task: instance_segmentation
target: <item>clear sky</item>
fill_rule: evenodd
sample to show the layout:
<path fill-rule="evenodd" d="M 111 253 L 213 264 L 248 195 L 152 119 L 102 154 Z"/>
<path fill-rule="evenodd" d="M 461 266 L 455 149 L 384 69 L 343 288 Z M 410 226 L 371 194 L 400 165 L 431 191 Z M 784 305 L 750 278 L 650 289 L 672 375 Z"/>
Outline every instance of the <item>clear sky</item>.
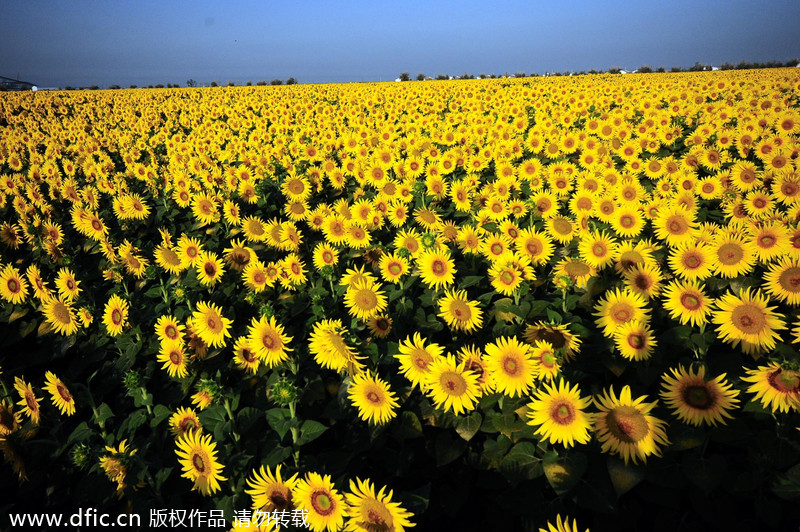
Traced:
<path fill-rule="evenodd" d="M 377 81 L 396 78 L 401 72 L 437 74 L 573 71 L 619 67 L 634 69 L 646 63 L 652 67 L 692 66 L 696 61 L 716 65 L 723 62 L 784 60 L 800 57 L 800 0 L 683 0 L 670 2 L 645 0 L 483 1 L 469 0 L 439 2 L 303 0 L 263 1 L 77 0 L 0 0 L 0 75 L 19 78 L 44 86 L 183 84 L 192 77 L 200 84 L 295 78 L 303 82 Z"/>

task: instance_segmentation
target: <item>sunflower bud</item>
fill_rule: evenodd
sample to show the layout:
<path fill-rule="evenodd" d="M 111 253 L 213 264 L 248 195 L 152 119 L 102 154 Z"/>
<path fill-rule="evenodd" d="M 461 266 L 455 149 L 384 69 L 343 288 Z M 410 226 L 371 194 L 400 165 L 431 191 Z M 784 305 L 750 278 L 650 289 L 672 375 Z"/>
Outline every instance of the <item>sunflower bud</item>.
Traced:
<path fill-rule="evenodd" d="M 72 462 L 76 467 L 80 468 L 84 468 L 89 464 L 91 456 L 91 452 L 89 448 L 86 444 L 81 443 L 73 447 L 71 454 L 71 458 Z"/>
<path fill-rule="evenodd" d="M 273 317 L 275 312 L 273 307 L 271 303 L 264 303 L 259 309 L 259 314 L 264 317 L 269 318 Z"/>
<path fill-rule="evenodd" d="M 137 371 L 131 370 L 125 374 L 123 381 L 124 385 L 129 392 L 136 390 L 141 386 L 141 376 Z"/>
<path fill-rule="evenodd" d="M 267 394 L 268 399 L 282 406 L 286 406 L 296 401 L 298 397 L 298 388 L 286 379 L 280 379 L 272 387 L 268 389 Z"/>

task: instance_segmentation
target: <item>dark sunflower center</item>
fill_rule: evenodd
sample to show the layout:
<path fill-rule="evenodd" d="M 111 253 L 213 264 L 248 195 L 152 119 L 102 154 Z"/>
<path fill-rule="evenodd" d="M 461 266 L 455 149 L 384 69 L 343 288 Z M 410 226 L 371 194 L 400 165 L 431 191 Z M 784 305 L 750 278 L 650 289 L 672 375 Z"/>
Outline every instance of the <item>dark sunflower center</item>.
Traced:
<path fill-rule="evenodd" d="M 206 467 L 204 462 L 203 457 L 196 453 L 193 454 L 191 459 L 193 467 L 201 474 L 205 472 Z"/>
<path fill-rule="evenodd" d="M 649 434 L 649 427 L 645 416 L 638 410 L 631 406 L 619 406 L 606 413 L 606 422 L 609 432 L 619 440 L 625 443 L 635 444 L 644 439 Z"/>

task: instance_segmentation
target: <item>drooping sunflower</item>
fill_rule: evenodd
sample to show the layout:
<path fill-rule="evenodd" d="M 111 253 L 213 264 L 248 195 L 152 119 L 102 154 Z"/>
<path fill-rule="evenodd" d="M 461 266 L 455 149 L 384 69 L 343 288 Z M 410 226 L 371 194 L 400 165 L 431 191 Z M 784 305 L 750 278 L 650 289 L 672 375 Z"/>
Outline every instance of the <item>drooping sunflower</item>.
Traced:
<path fill-rule="evenodd" d="M 110 336 L 118 336 L 127 324 L 129 309 L 129 303 L 116 294 L 110 298 L 105 307 L 102 321 L 106 328 Z"/>
<path fill-rule="evenodd" d="M 800 261 L 789 257 L 785 257 L 771 265 L 769 271 L 764 274 L 765 285 L 764 288 L 774 298 L 789 305 L 794 306 L 800 305 Z"/>
<path fill-rule="evenodd" d="M 616 289 L 607 291 L 605 296 L 595 307 L 596 324 L 603 329 L 603 334 L 607 337 L 613 337 L 616 328 L 632 321 L 647 322 L 648 318 L 645 298 L 641 295 L 634 293 L 627 288 L 622 290 Z"/>
<path fill-rule="evenodd" d="M 46 380 L 46 384 L 43 389 L 49 392 L 51 396 L 51 400 L 61 413 L 69 416 L 74 414 L 76 409 L 74 398 L 64 383 L 53 373 L 49 371 L 45 374 Z"/>
<path fill-rule="evenodd" d="M 40 410 L 39 403 L 42 398 L 36 398 L 32 385 L 25 382 L 21 377 L 15 377 L 15 382 L 14 387 L 20 396 L 20 400 L 17 404 L 23 407 L 21 413 L 27 416 L 34 425 L 38 425 L 40 418 Z"/>
<path fill-rule="evenodd" d="M 664 300 L 664 308 L 669 311 L 671 317 L 678 320 L 684 325 L 689 323 L 694 327 L 708 322 L 708 315 L 712 312 L 713 299 L 707 296 L 698 282 L 694 281 L 682 281 L 674 280 L 664 290 L 663 294 Z"/>
<path fill-rule="evenodd" d="M 323 367 L 331 369 L 338 372 L 346 369 L 352 373 L 359 371 L 363 368 L 356 351 L 346 342 L 345 336 L 347 332 L 341 321 L 342 320 L 323 320 L 315 324 L 309 339 L 309 351 L 314 355 L 315 361 Z"/>
<path fill-rule="evenodd" d="M 248 344 L 258 358 L 271 368 L 287 360 L 292 349 L 287 347 L 288 343 L 292 341 L 292 337 L 284 334 L 284 327 L 277 323 L 275 316 L 271 316 L 268 320 L 266 316 L 262 316 L 257 319 L 253 318 L 251 324 L 248 328 Z"/>
<path fill-rule="evenodd" d="M 286 510 L 290 511 L 295 508 L 293 492 L 298 482 L 297 473 L 283 480 L 281 473 L 281 465 L 278 465 L 274 473 L 269 466 L 266 470 L 262 465 L 258 470 L 253 470 L 252 475 L 247 481 L 249 488 L 245 491 L 252 498 L 252 509 L 269 513 Z"/>
<path fill-rule="evenodd" d="M 764 407 L 770 409 L 774 412 L 787 412 L 791 409 L 800 412 L 800 371 L 784 368 L 777 362 L 772 362 L 765 366 L 760 366 L 755 369 L 746 370 L 748 375 L 741 379 L 752 384 L 748 387 L 747 392 L 755 395 Z"/>
<path fill-rule="evenodd" d="M 572 259 L 571 257 L 566 257 L 557 263 L 553 271 L 552 277 L 557 286 L 564 281 L 560 279 L 565 279 L 579 288 L 584 288 L 590 278 L 597 275 L 596 269 L 584 261 Z"/>
<path fill-rule="evenodd" d="M 192 323 L 194 331 L 203 342 L 208 345 L 214 347 L 223 347 L 225 344 L 225 338 L 231 336 L 230 331 L 232 320 L 224 317 L 220 307 L 216 305 L 203 302 L 198 302 L 196 307 L 197 309 L 192 316 Z"/>
<path fill-rule="evenodd" d="M 314 532 L 333 532 L 341 530 L 344 524 L 344 519 L 348 514 L 345 499 L 335 488 L 329 475 L 322 476 L 314 472 L 306 474 L 305 478 L 297 481 L 294 491 L 293 498 L 298 508 L 309 512 L 306 520 Z"/>
<path fill-rule="evenodd" d="M 465 290 L 456 291 L 454 290 L 447 290 L 443 298 L 439 300 L 438 304 L 440 312 L 438 316 L 444 318 L 445 320 L 452 329 L 471 332 L 482 327 L 482 312 L 476 301 L 470 301 Z"/>
<path fill-rule="evenodd" d="M 536 377 L 536 366 L 530 355 L 530 347 L 526 344 L 518 341 L 516 337 L 502 337 L 484 347 L 486 355 L 486 361 L 493 387 L 497 391 L 513 397 L 525 395 L 533 384 Z"/>
<path fill-rule="evenodd" d="M 364 373 L 355 374 L 348 390 L 348 396 L 352 404 L 358 409 L 359 418 L 372 424 L 381 425 L 385 424 L 396 416 L 396 409 L 399 405 L 395 394 L 391 392 L 388 383 L 381 379 Z"/>
<path fill-rule="evenodd" d="M 216 445 L 212 440 L 211 435 L 204 435 L 199 431 L 190 431 L 179 437 L 176 443 L 177 447 L 176 452 L 183 470 L 182 476 L 194 482 L 192 490 L 198 490 L 205 496 L 211 495 L 220 490 L 220 481 L 228 480 L 221 474 L 223 467 L 216 459 Z"/>
<path fill-rule="evenodd" d="M 438 344 L 434 343 L 426 344 L 420 333 L 414 332 L 413 337 L 409 336 L 398 344 L 399 353 L 394 356 L 400 363 L 400 372 L 411 381 L 413 386 L 425 387 L 425 381 L 431 370 L 431 365 L 443 356 L 444 348 Z"/>
<path fill-rule="evenodd" d="M 639 460 L 646 462 L 647 457 L 651 455 L 661 456 L 659 445 L 669 444 L 665 431 L 666 423 L 650 414 L 656 403 L 646 403 L 646 395 L 633 400 L 629 386 L 624 386 L 618 399 L 612 386 L 600 396 L 594 397 L 594 404 L 600 411 L 592 415 L 593 426 L 603 452 L 608 452 L 621 456 L 626 464 L 631 459 L 635 465 Z"/>
<path fill-rule="evenodd" d="M 190 408 L 179 407 L 170 417 L 169 421 L 170 427 L 170 431 L 177 437 L 181 437 L 189 433 L 196 432 L 202 432 L 203 428 L 198 416 L 196 412 Z"/>
<path fill-rule="evenodd" d="M 529 405 L 528 424 L 538 427 L 536 432 L 552 444 L 558 443 L 570 448 L 576 443 L 588 443 L 591 438 L 591 417 L 584 411 L 592 401 L 588 398 L 581 398 L 578 384 L 572 387 L 562 379 L 558 385 L 545 383 L 534 393 L 533 400 Z"/>
<path fill-rule="evenodd" d="M 386 297 L 381 289 L 381 285 L 376 282 L 364 281 L 350 284 L 345 293 L 344 300 L 350 314 L 360 319 L 365 320 L 383 311 L 387 305 Z"/>
<path fill-rule="evenodd" d="M 616 347 L 624 358 L 635 361 L 647 360 L 651 358 L 653 349 L 657 344 L 653 333 L 648 324 L 633 320 L 621 325 L 616 328 L 614 332 L 614 339 Z"/>
<path fill-rule="evenodd" d="M 5 300 L 13 304 L 19 304 L 24 302 L 27 297 L 28 292 L 27 287 L 27 282 L 22 277 L 19 271 L 14 267 L 9 265 L 0 270 L 0 297 Z"/>
<path fill-rule="evenodd" d="M 407 527 L 415 526 L 410 520 L 413 514 L 404 509 L 399 503 L 391 501 L 393 492 L 389 490 L 386 494 L 386 488 L 382 487 L 376 495 L 374 487 L 369 480 L 363 481 L 357 478 L 355 483 L 350 479 L 350 493 L 345 493 L 345 499 L 347 503 L 349 517 L 344 530 L 350 532 L 373 532 L 377 531 L 396 532 L 404 532 Z"/>
<path fill-rule="evenodd" d="M 422 281 L 430 288 L 437 289 L 453 284 L 456 272 L 454 263 L 448 252 L 437 250 L 423 251 L 417 259 L 417 264 Z"/>
<path fill-rule="evenodd" d="M 679 419 L 684 422 L 695 426 L 725 424 L 725 418 L 733 419 L 729 411 L 737 407 L 739 402 L 737 398 L 739 391 L 734 389 L 725 379 L 727 375 L 723 374 L 710 381 L 705 378 L 705 367 L 700 366 L 697 371 L 680 366 L 671 370 L 672 376 L 665 373 L 663 376 L 661 397 Z"/>
<path fill-rule="evenodd" d="M 716 301 L 717 310 L 714 314 L 712 320 L 717 326 L 718 335 L 724 342 L 732 344 L 735 348 L 741 340 L 743 352 L 747 354 L 755 354 L 775 348 L 775 342 L 779 337 L 778 331 L 785 329 L 784 315 L 774 312 L 774 307 L 767 307 L 769 299 L 758 290 L 751 293 L 751 288 L 741 291 L 738 297 L 732 293 L 725 294 Z"/>
<path fill-rule="evenodd" d="M 68 336 L 77 332 L 79 325 L 74 310 L 68 303 L 57 297 L 51 297 L 42 303 L 42 309 L 46 320 L 55 331 L 63 335 Z"/>
<path fill-rule="evenodd" d="M 581 339 L 570 331 L 565 325 L 557 324 L 548 324 L 540 321 L 533 325 L 527 325 L 523 335 L 526 342 L 531 345 L 535 345 L 536 342 L 541 340 L 547 342 L 556 350 L 562 350 L 563 361 L 571 361 L 580 350 Z"/>
<path fill-rule="evenodd" d="M 127 444 L 127 440 L 122 440 L 118 447 L 110 446 L 106 446 L 105 450 L 110 453 L 100 458 L 99 464 L 105 473 L 108 479 L 117 483 L 117 491 L 121 496 L 121 492 L 126 488 L 125 479 L 127 472 L 127 468 L 130 457 L 135 454 L 137 450 L 132 448 Z"/>
<path fill-rule="evenodd" d="M 481 390 L 478 385 L 478 375 L 465 367 L 464 361 L 457 363 L 453 355 L 437 356 L 431 363 L 423 377 L 423 383 L 421 387 L 434 403 L 436 407 L 447 411 L 451 411 L 457 415 L 473 410 L 478 399 L 482 394 Z"/>

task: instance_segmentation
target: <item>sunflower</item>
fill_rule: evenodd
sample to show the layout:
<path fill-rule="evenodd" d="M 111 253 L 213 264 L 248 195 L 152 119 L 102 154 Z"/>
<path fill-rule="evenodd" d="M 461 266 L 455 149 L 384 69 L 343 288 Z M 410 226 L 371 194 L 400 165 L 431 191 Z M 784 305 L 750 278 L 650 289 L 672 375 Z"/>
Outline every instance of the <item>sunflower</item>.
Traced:
<path fill-rule="evenodd" d="M 51 400 L 61 413 L 69 416 L 75 414 L 75 402 L 73 397 L 66 385 L 53 373 L 47 370 L 46 375 L 46 384 L 43 389 L 47 391 L 51 394 Z"/>
<path fill-rule="evenodd" d="M 726 375 L 722 374 L 713 380 L 705 380 L 705 367 L 700 366 L 697 372 L 691 369 L 687 372 L 683 366 L 671 369 L 672 376 L 665 373 L 663 377 L 661 397 L 679 419 L 684 422 L 695 426 L 725 424 L 725 418 L 732 418 L 729 411 L 736 408 L 739 402 L 737 398 L 739 391 L 734 389 L 725 379 Z"/>
<path fill-rule="evenodd" d="M 407 527 L 414 527 L 413 523 L 409 520 L 413 515 L 396 502 L 392 502 L 392 490 L 385 494 L 386 488 L 381 488 L 376 495 L 373 484 L 368 480 L 362 481 L 357 478 L 355 483 L 350 479 L 350 493 L 344 494 L 348 507 L 349 519 L 344 530 L 350 532 L 373 532 L 377 531 L 396 532 L 404 532 Z"/>
<path fill-rule="evenodd" d="M 774 412 L 787 412 L 791 410 L 800 411 L 800 371 L 783 368 L 778 362 L 772 362 L 765 366 L 761 366 L 755 369 L 747 370 L 747 375 L 741 379 L 751 384 L 746 392 L 754 394 L 756 399 L 760 400 L 764 408 L 769 408 Z"/>
<path fill-rule="evenodd" d="M 42 399 L 36 397 L 32 386 L 19 377 L 15 377 L 15 382 L 14 387 L 20 396 L 20 400 L 17 404 L 23 407 L 21 413 L 27 416 L 34 425 L 38 425 L 40 418 L 40 410 L 39 403 Z"/>
<path fill-rule="evenodd" d="M 556 524 L 554 525 L 549 522 L 547 524 L 548 529 L 540 528 L 538 532 L 580 532 L 577 524 L 577 520 L 573 520 L 570 526 L 569 518 L 565 516 L 563 522 L 559 513 L 557 516 Z M 585 532 L 589 532 L 588 527 Z"/>
<path fill-rule="evenodd" d="M 580 391 L 577 384 L 571 388 L 569 384 L 562 379 L 557 386 L 546 383 L 534 393 L 533 400 L 528 406 L 529 410 L 527 414 L 529 425 L 538 426 L 536 433 L 551 444 L 558 443 L 570 448 L 577 443 L 588 443 L 590 439 L 591 419 L 585 410 L 592 400 L 580 397 Z"/>
<path fill-rule="evenodd" d="M 554 247 L 551 239 L 547 234 L 539 232 L 534 229 L 527 228 L 521 230 L 514 242 L 516 250 L 520 253 L 526 254 L 534 265 L 547 263 L 554 253 Z"/>
<path fill-rule="evenodd" d="M 659 216 L 653 221 L 653 226 L 656 236 L 660 239 L 666 241 L 668 245 L 672 247 L 691 241 L 696 232 L 697 223 L 692 213 L 679 206 L 666 208 L 659 212 Z"/>
<path fill-rule="evenodd" d="M 127 324 L 129 309 L 129 304 L 115 293 L 106 304 L 102 320 L 110 336 L 118 336 Z"/>
<path fill-rule="evenodd" d="M 426 379 L 431 370 L 431 365 L 441 358 L 444 352 L 444 348 L 438 344 L 432 343 L 426 346 L 425 341 L 419 333 L 415 332 L 412 338 L 410 335 L 406 340 L 400 342 L 398 346 L 399 353 L 394 356 L 400 363 L 400 372 L 411 381 L 413 386 L 418 386 L 424 388 Z"/>
<path fill-rule="evenodd" d="M 231 336 L 230 331 L 232 320 L 224 317 L 220 307 L 216 305 L 203 302 L 198 302 L 196 307 L 197 309 L 192 316 L 192 322 L 194 330 L 198 337 L 206 344 L 212 347 L 224 347 L 225 343 L 225 338 Z"/>
<path fill-rule="evenodd" d="M 437 290 L 443 287 L 453 284 L 456 272 L 454 263 L 448 252 L 437 250 L 428 250 L 421 253 L 417 259 L 417 264 L 421 278 L 428 287 Z"/>
<path fill-rule="evenodd" d="M 559 357 L 550 343 L 543 340 L 536 340 L 530 350 L 531 357 L 534 362 L 535 368 L 534 372 L 537 380 L 544 380 L 551 381 L 559 374 L 561 367 L 559 361 Z"/>
<path fill-rule="evenodd" d="M 185 269 L 191 266 L 195 266 L 199 259 L 201 254 L 204 251 L 199 239 L 189 237 L 184 234 L 179 239 L 177 245 L 177 253 L 182 263 L 182 268 Z"/>
<path fill-rule="evenodd" d="M 751 228 L 751 245 L 759 262 L 766 263 L 777 258 L 785 257 L 789 250 L 791 243 L 789 240 L 789 230 L 779 222 L 773 222 L 761 224 L 760 226 Z"/>
<path fill-rule="evenodd" d="M 173 341 L 181 341 L 185 332 L 185 327 L 179 323 L 175 317 L 171 315 L 162 315 L 157 319 L 155 326 L 155 332 L 160 342 Z"/>
<path fill-rule="evenodd" d="M 581 259 L 588 264 L 598 270 L 602 269 L 612 261 L 615 253 L 616 243 L 608 234 L 603 231 L 586 233 L 581 239 L 578 247 Z"/>
<path fill-rule="evenodd" d="M 711 276 L 714 266 L 714 254 L 712 249 L 707 245 L 700 242 L 694 243 L 686 243 L 680 246 L 671 249 L 668 262 L 672 271 L 682 278 L 688 280 L 702 280 Z"/>
<path fill-rule="evenodd" d="M 297 508 L 308 511 L 307 521 L 314 532 L 333 532 L 343 529 L 344 519 L 348 514 L 345 500 L 335 488 L 329 475 L 322 476 L 317 473 L 307 473 L 305 478 L 298 481 L 294 489 L 294 498 Z"/>
<path fill-rule="evenodd" d="M 68 303 L 59 298 L 51 297 L 42 304 L 42 308 L 46 321 L 59 333 L 66 336 L 71 335 L 78 331 L 79 325 L 74 310 Z"/>
<path fill-rule="evenodd" d="M 379 265 L 381 276 L 385 281 L 390 282 L 399 283 L 402 277 L 410 271 L 409 263 L 407 259 L 395 253 L 389 254 L 384 253 L 379 260 Z"/>
<path fill-rule="evenodd" d="M 235 341 L 233 348 L 233 360 L 238 368 L 251 374 L 256 374 L 259 368 L 261 362 L 249 344 L 249 339 L 245 336 L 241 336 Z"/>
<path fill-rule="evenodd" d="M 248 328 L 248 345 L 258 358 L 271 368 L 287 360 L 292 349 L 288 348 L 287 344 L 292 341 L 292 337 L 285 335 L 283 326 L 277 323 L 275 316 L 271 316 L 268 320 L 266 316 L 261 316 L 259 319 L 253 318 L 251 324 Z"/>
<path fill-rule="evenodd" d="M 715 302 L 718 310 L 714 313 L 713 321 L 718 327 L 718 334 L 722 340 L 736 347 L 740 341 L 744 344 L 742 350 L 747 354 L 755 354 L 765 351 L 772 351 L 775 347 L 775 341 L 780 338 L 777 332 L 786 328 L 782 315 L 774 312 L 774 307 L 768 307 L 768 298 L 762 294 L 760 289 L 751 294 L 751 289 L 747 287 L 738 297 L 732 293 L 725 294 Z"/>
<path fill-rule="evenodd" d="M 624 358 L 635 361 L 647 360 L 651 358 L 653 349 L 657 344 L 652 331 L 646 323 L 642 323 L 638 321 L 630 321 L 617 327 L 614 331 L 613 337 L 616 347 Z"/>
<path fill-rule="evenodd" d="M 51 292 L 46 283 L 43 279 L 40 271 L 37 265 L 31 264 L 26 271 L 26 276 L 32 287 L 35 297 L 42 302 L 50 298 Z"/>
<path fill-rule="evenodd" d="M 338 251 L 330 245 L 326 243 L 318 243 L 314 250 L 313 257 L 313 264 L 316 270 L 321 271 L 326 266 L 335 266 L 338 260 Z"/>
<path fill-rule="evenodd" d="M 167 370 L 170 377 L 182 378 L 188 375 L 186 355 L 184 349 L 182 340 L 178 341 L 168 341 L 161 342 L 159 353 L 157 356 L 157 361 L 163 364 L 162 369 Z"/>
<path fill-rule="evenodd" d="M 497 391 L 513 397 L 526 394 L 534 382 L 537 373 L 535 363 L 531 357 L 530 348 L 527 344 L 519 342 L 516 337 L 501 337 L 494 342 L 486 345 L 484 349 L 486 356 L 486 361 L 493 387 Z"/>
<path fill-rule="evenodd" d="M 562 352 L 563 360 L 566 361 L 572 360 L 580 350 L 581 341 L 579 337 L 571 333 L 565 325 L 547 324 L 543 322 L 539 322 L 533 325 L 528 324 L 523 334 L 526 342 L 532 346 L 538 341 L 544 341 L 550 344 L 554 350 Z"/>
<path fill-rule="evenodd" d="M 429 365 L 426 372 L 422 378 L 422 383 L 421 387 L 434 403 L 435 407 L 452 412 L 457 415 L 473 410 L 482 392 L 478 385 L 478 375 L 466 368 L 464 361 L 457 363 L 453 355 L 437 356 Z"/>
<path fill-rule="evenodd" d="M 266 267 L 259 259 L 254 259 L 245 267 L 242 273 L 242 279 L 245 285 L 251 290 L 256 293 L 260 293 L 268 286 L 273 286 L 278 275 L 277 267 L 275 268 L 274 275 L 270 277 L 267 265 Z"/>
<path fill-rule="evenodd" d="M 443 299 L 439 300 L 438 304 L 440 312 L 438 316 L 444 318 L 450 327 L 455 330 L 459 330 L 467 332 L 472 332 L 482 326 L 482 312 L 477 302 L 469 300 L 465 290 L 456 291 L 454 290 L 447 290 Z"/>
<path fill-rule="evenodd" d="M 690 322 L 692 326 L 702 325 L 708 322 L 708 315 L 712 312 L 713 300 L 706 295 L 699 283 L 695 281 L 679 281 L 675 280 L 668 285 L 663 292 L 664 302 L 664 308 L 669 311 L 671 317 L 678 320 L 684 325 Z"/>
<path fill-rule="evenodd" d="M 380 315 L 373 315 L 367 322 L 367 327 L 369 330 L 371 335 L 377 338 L 386 338 L 392 329 L 393 321 L 391 317 Z"/>
<path fill-rule="evenodd" d="M 83 290 L 79 287 L 80 281 L 76 280 L 75 275 L 72 271 L 67 268 L 61 268 L 56 279 L 56 287 L 62 299 L 71 303 L 79 294 Z"/>
<path fill-rule="evenodd" d="M 655 297 L 659 293 L 661 286 L 662 274 L 656 263 L 645 263 L 633 266 L 627 270 L 623 275 L 626 286 L 633 292 L 641 295 L 648 299 Z"/>
<path fill-rule="evenodd" d="M 715 240 L 711 247 L 715 273 L 725 278 L 730 278 L 748 274 L 752 269 L 756 261 L 756 256 L 751 245 L 746 242 L 744 238 L 734 233 L 722 233 Z"/>
<path fill-rule="evenodd" d="M 262 465 L 258 470 L 253 470 L 251 478 L 247 479 L 247 484 L 250 488 L 245 491 L 251 497 L 253 509 L 269 513 L 286 510 L 290 511 L 295 509 L 293 497 L 293 492 L 298 482 L 297 473 L 283 480 L 281 473 L 281 465 L 278 465 L 274 473 L 270 468 L 265 469 Z"/>
<path fill-rule="evenodd" d="M 182 261 L 178 251 L 162 242 L 154 250 L 155 263 L 167 272 L 171 274 L 180 274 L 185 268 L 184 262 Z"/>
<path fill-rule="evenodd" d="M 547 218 L 545 226 L 547 233 L 555 240 L 562 244 L 569 244 L 572 240 L 576 233 L 576 225 L 573 221 L 566 217 L 560 215 Z"/>
<path fill-rule="evenodd" d="M 523 281 L 523 277 L 519 270 L 507 260 L 495 262 L 489 270 L 490 281 L 493 288 L 499 293 L 506 295 L 511 295 L 517 290 Z"/>
<path fill-rule="evenodd" d="M 176 452 L 183 470 L 182 477 L 190 479 L 194 482 L 193 490 L 198 490 L 204 495 L 211 495 L 220 490 L 219 482 L 227 480 L 221 473 L 223 466 L 216 460 L 216 445 L 212 440 L 211 435 L 202 435 L 200 431 L 190 431 L 179 437 L 176 443 L 177 447 Z"/>
<path fill-rule="evenodd" d="M 635 465 L 639 459 L 645 462 L 649 455 L 662 456 L 658 445 L 668 445 L 668 441 L 665 430 L 666 423 L 650 414 L 656 403 L 646 403 L 647 396 L 642 396 L 633 401 L 630 386 L 624 386 L 618 400 L 612 386 L 600 396 L 594 397 L 594 404 L 600 411 L 592 415 L 593 427 L 603 451 L 621 456 L 626 465 L 631 459 Z"/>
<path fill-rule="evenodd" d="M 10 264 L 0 271 L 0 297 L 13 304 L 19 304 L 24 302 L 28 294 L 27 287 L 27 282 L 21 276 L 19 271 Z"/>
<path fill-rule="evenodd" d="M 378 282 L 367 281 L 351 283 L 345 293 L 344 300 L 350 315 L 360 319 L 365 320 L 383 311 L 387 305 L 387 301 L 384 292 L 380 290 L 381 286 Z"/>
<path fill-rule="evenodd" d="M 626 288 L 622 290 L 618 289 L 606 291 L 606 296 L 595 307 L 596 324 L 603 329 L 603 334 L 607 337 L 613 337 L 616 328 L 629 322 L 634 321 L 644 322 L 648 321 L 646 303 L 644 297 L 631 291 Z"/>
<path fill-rule="evenodd" d="M 309 340 L 309 351 L 314 356 L 315 360 L 320 366 L 339 372 L 345 369 L 352 373 L 358 371 L 363 367 L 355 350 L 347 344 L 345 337 L 347 332 L 341 321 L 337 320 L 323 320 L 314 324 Z"/>
<path fill-rule="evenodd" d="M 391 392 L 388 383 L 379 378 L 371 376 L 365 373 L 361 373 L 354 376 L 348 391 L 348 396 L 352 404 L 358 409 L 359 417 L 363 420 L 375 425 L 382 425 L 387 423 L 396 416 L 395 410 L 399 405 L 395 394 Z"/>
<path fill-rule="evenodd" d="M 127 467 L 130 457 L 136 453 L 137 449 L 131 449 L 127 444 L 127 440 L 122 440 L 118 447 L 110 446 L 106 446 L 105 449 L 110 454 L 100 458 L 99 464 L 105 473 L 108 479 L 117 483 L 117 491 L 120 496 L 126 485 L 124 481 L 127 473 Z"/>
<path fill-rule="evenodd" d="M 800 305 L 800 260 L 788 257 L 784 258 L 771 265 L 769 271 L 765 273 L 764 278 L 765 282 L 765 290 L 775 299 L 792 306 L 796 306 Z"/>
<path fill-rule="evenodd" d="M 169 420 L 170 430 L 176 437 L 182 437 L 187 434 L 195 432 L 200 433 L 203 429 L 202 425 L 197 414 L 194 410 L 189 408 L 179 407 L 176 412 L 171 415 Z"/>
<path fill-rule="evenodd" d="M 224 273 L 224 265 L 217 255 L 213 252 L 203 251 L 199 255 L 194 265 L 197 277 L 200 283 L 205 286 L 212 286 L 218 283 Z"/>

